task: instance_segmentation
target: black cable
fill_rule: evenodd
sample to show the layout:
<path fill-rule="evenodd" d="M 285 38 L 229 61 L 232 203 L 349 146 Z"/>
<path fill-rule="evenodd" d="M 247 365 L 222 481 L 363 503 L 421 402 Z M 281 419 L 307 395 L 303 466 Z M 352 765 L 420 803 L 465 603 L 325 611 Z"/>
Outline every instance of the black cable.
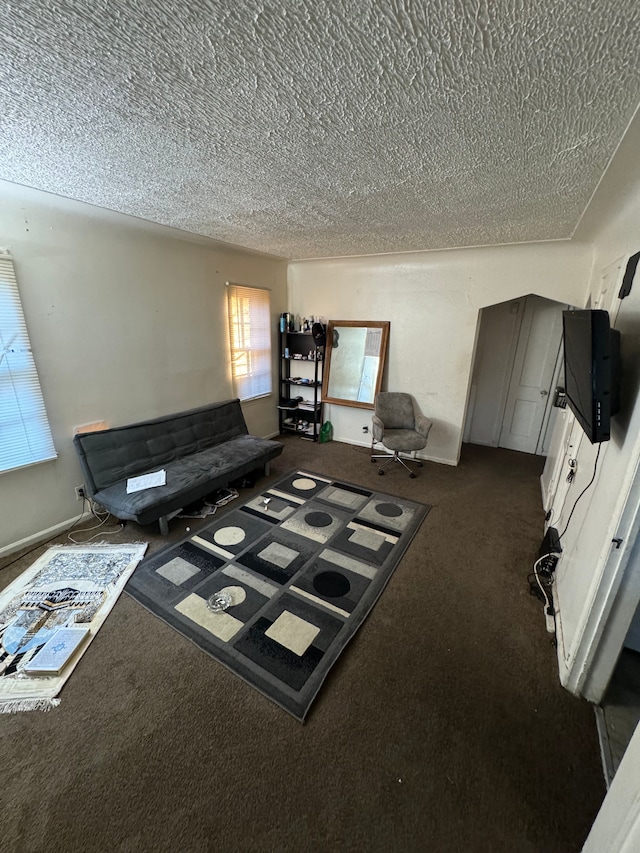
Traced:
<path fill-rule="evenodd" d="M 532 584 L 529 580 L 529 587 L 530 595 L 537 598 L 541 602 L 546 605 L 546 600 L 543 593 L 535 582 L 535 580 Z"/>
<path fill-rule="evenodd" d="M 563 531 L 559 534 L 558 541 L 563 537 L 567 530 L 575 509 L 579 501 L 595 480 L 598 462 L 602 446 L 600 442 L 595 460 L 592 478 L 582 491 L 575 501 L 566 523 Z"/>
<path fill-rule="evenodd" d="M 537 572 L 540 582 L 546 588 L 551 589 L 553 582 L 553 573 L 548 569 L 539 568 Z M 536 573 L 533 572 L 528 574 L 527 579 L 530 586 L 537 586 Z"/>

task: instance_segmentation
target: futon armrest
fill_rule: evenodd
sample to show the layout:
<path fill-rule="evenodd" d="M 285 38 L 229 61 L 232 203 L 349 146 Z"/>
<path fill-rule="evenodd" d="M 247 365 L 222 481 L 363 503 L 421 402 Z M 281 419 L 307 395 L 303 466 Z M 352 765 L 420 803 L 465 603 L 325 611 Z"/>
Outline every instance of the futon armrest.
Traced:
<path fill-rule="evenodd" d="M 381 441 L 384 434 L 384 425 L 381 419 L 375 415 L 372 415 L 372 429 L 373 437 L 375 441 Z"/>
<path fill-rule="evenodd" d="M 415 429 L 423 438 L 427 439 L 433 422 L 429 420 L 424 416 L 417 416 L 415 420 Z"/>

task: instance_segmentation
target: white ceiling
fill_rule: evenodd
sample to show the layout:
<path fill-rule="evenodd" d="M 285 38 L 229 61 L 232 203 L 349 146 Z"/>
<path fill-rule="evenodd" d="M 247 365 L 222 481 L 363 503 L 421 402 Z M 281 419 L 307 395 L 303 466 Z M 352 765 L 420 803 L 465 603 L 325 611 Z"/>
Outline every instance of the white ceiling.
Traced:
<path fill-rule="evenodd" d="M 640 100 L 640 68 L 637 43 L 640 9 L 637 0 L 240 0 L 65 0 L 5 1 L 0 32 L 0 70 L 5 78 L 0 129 L 0 178 L 290 259 L 494 244 L 570 237 Z"/>

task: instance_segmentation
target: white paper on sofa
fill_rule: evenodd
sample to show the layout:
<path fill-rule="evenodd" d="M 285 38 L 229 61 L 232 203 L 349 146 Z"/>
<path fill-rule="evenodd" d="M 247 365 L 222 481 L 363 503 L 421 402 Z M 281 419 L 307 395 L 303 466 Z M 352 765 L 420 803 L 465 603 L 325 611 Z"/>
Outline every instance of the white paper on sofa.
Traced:
<path fill-rule="evenodd" d="M 128 478 L 126 490 L 128 495 L 129 494 L 149 488 L 166 485 L 166 470 L 163 470 L 135 477 Z"/>

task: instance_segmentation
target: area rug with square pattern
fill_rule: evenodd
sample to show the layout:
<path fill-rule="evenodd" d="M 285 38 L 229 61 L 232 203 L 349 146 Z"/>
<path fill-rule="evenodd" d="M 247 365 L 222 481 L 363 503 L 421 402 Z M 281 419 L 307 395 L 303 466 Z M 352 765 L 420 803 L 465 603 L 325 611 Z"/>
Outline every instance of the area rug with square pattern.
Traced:
<path fill-rule="evenodd" d="M 330 669 L 371 610 L 431 506 L 304 471 L 293 471 L 243 504 L 233 508 L 194 535 L 142 561 L 124 589 L 129 595 L 302 722 Z"/>

